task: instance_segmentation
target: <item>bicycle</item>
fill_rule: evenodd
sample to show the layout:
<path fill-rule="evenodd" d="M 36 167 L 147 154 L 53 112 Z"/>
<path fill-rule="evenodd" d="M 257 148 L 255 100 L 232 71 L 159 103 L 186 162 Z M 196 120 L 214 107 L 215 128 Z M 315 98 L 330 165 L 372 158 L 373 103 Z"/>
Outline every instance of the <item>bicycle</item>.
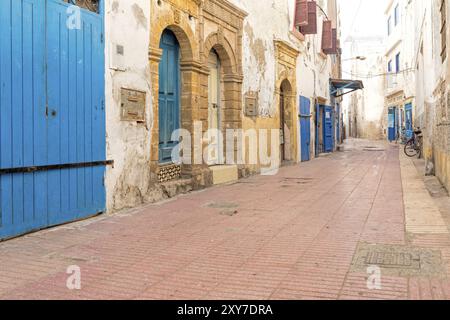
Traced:
<path fill-rule="evenodd" d="M 404 150 L 405 154 L 409 157 L 413 157 L 418 156 L 418 158 L 420 158 L 422 153 L 422 145 L 421 141 L 422 135 L 422 131 L 418 127 L 414 132 L 412 137 L 406 144 Z"/>
<path fill-rule="evenodd" d="M 400 134 L 399 141 L 400 139 L 400 144 L 405 145 L 406 145 L 409 140 L 407 136 L 406 128 L 403 127 Z"/>

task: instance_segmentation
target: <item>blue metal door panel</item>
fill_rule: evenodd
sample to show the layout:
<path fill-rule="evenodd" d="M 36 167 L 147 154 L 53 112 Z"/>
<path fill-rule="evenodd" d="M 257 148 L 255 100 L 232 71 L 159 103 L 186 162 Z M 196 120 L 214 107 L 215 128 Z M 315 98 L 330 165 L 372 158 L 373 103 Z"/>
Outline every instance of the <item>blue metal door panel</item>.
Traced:
<path fill-rule="evenodd" d="M 389 108 L 388 119 L 388 137 L 389 141 L 395 141 L 396 139 L 396 115 L 396 108 Z"/>
<path fill-rule="evenodd" d="M 0 4 L 1 33 L 0 63 L 0 108 L 0 169 L 105 161 L 104 68 L 103 15 L 82 10 L 82 29 L 68 29 L 66 25 L 68 4 L 60 0 L 3 0 Z M 103 181 L 105 166 L 91 168 L 54 170 L 0 175 L 0 240 L 34 230 L 75 220 L 100 213 L 105 210 L 105 190 Z"/>
<path fill-rule="evenodd" d="M 311 139 L 310 135 L 311 129 L 311 116 L 310 101 L 308 98 L 301 96 L 300 99 L 300 117 L 301 139 L 301 162 L 310 161 L 310 149 Z"/>
<path fill-rule="evenodd" d="M 336 104 L 336 141 L 339 143 L 341 143 L 341 106 L 338 104 Z"/>
<path fill-rule="evenodd" d="M 408 139 L 411 139 L 413 136 L 413 123 L 412 104 L 410 103 L 405 106 L 405 123 L 406 135 Z"/>
<path fill-rule="evenodd" d="M 180 128 L 180 117 L 179 96 L 180 92 L 179 77 L 180 70 L 179 61 L 179 44 L 174 34 L 167 29 L 163 34 L 161 40 L 160 47 L 163 51 L 162 57 L 159 67 L 159 95 L 158 99 L 159 105 L 159 159 L 160 163 L 169 163 L 178 159 L 172 159 L 172 151 L 177 145 L 179 141 L 172 141 L 172 134 Z"/>
<path fill-rule="evenodd" d="M 324 144 L 325 152 L 333 152 L 334 146 L 333 139 L 334 135 L 333 131 L 334 131 L 333 121 L 334 123 L 333 111 L 332 107 L 328 106 L 325 106 L 324 109 Z"/>
<path fill-rule="evenodd" d="M 320 151 L 319 132 L 320 124 L 319 124 L 322 120 L 320 116 L 320 114 L 321 106 L 318 104 L 315 105 L 316 110 L 315 115 L 315 154 L 317 157 L 320 153 Z"/>

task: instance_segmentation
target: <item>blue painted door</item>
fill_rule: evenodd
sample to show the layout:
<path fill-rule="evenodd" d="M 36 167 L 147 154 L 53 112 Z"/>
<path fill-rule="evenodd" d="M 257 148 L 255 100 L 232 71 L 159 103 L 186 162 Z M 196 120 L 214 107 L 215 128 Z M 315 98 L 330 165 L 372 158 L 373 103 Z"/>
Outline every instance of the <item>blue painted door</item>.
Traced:
<path fill-rule="evenodd" d="M 336 104 L 336 141 L 340 144 L 342 140 L 341 137 L 341 116 L 340 109 L 341 109 L 339 104 Z"/>
<path fill-rule="evenodd" d="M 310 151 L 311 137 L 310 135 L 311 131 L 311 118 L 310 99 L 302 96 L 300 98 L 300 120 L 301 142 L 301 162 L 310 161 L 310 155 L 311 149 Z"/>
<path fill-rule="evenodd" d="M 159 66 L 159 162 L 163 164 L 175 162 L 179 159 L 172 159 L 172 151 L 179 143 L 178 139 L 174 139 L 173 133 L 180 128 L 180 108 L 179 104 L 180 98 L 180 69 L 179 44 L 174 34 L 167 29 L 163 34 L 160 43 L 160 47 L 163 51 L 161 60 Z"/>
<path fill-rule="evenodd" d="M 0 169 L 12 169 L 86 163 L 105 160 L 106 140 L 105 132 L 103 15 L 81 9 L 80 29 L 67 27 L 68 4 L 61 0 L 2 0 L 0 4 L 1 37 L 0 54 L 0 102 Z M 0 174 L 0 239 L 6 238 L 95 215 L 105 210 L 106 199 L 103 179 L 105 166 L 85 167 L 65 169 L 51 169 L 27 173 Z"/>
<path fill-rule="evenodd" d="M 397 127 L 396 122 L 397 124 L 396 108 L 389 108 L 388 117 L 388 138 L 391 142 L 396 140 L 397 132 Z"/>
<path fill-rule="evenodd" d="M 329 106 L 324 106 L 324 121 L 323 119 L 324 127 L 324 151 L 328 153 L 333 152 L 334 146 L 334 124 L 333 108 Z"/>
<path fill-rule="evenodd" d="M 405 122 L 406 136 L 409 138 L 407 139 L 411 139 L 413 135 L 413 123 L 412 104 L 410 103 L 405 106 Z"/>

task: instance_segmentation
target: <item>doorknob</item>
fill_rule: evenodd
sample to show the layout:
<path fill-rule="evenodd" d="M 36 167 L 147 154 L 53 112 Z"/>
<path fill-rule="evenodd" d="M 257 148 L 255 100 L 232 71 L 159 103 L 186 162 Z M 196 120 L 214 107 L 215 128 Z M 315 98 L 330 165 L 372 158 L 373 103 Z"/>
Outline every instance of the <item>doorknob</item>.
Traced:
<path fill-rule="evenodd" d="M 49 109 L 49 107 L 46 107 L 45 113 L 47 118 L 50 114 L 51 117 L 56 117 L 57 113 L 57 111 L 53 109 Z"/>

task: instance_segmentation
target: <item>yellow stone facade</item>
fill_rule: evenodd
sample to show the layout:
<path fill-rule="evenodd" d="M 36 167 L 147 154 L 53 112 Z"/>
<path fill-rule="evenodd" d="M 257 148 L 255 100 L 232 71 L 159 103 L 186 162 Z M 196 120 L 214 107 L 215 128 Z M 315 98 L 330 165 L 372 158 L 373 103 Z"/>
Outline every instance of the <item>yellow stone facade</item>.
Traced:
<path fill-rule="evenodd" d="M 162 52 L 159 48 L 160 39 L 165 29 L 170 29 L 175 35 L 180 45 L 181 59 L 181 127 L 193 133 L 195 121 L 201 121 L 203 132 L 208 130 L 208 55 L 213 48 L 221 60 L 221 85 L 223 89 L 221 126 L 223 130 L 228 129 L 242 129 L 242 37 L 243 23 L 246 13 L 226 1 L 208 0 L 204 1 L 196 0 L 160 0 L 151 2 L 151 20 L 149 56 L 151 77 L 153 118 L 151 138 L 151 166 L 152 176 L 155 180 L 160 170 L 158 155 L 159 141 L 158 107 L 159 81 L 159 64 Z M 207 186 L 213 184 L 213 175 L 208 165 L 182 165 L 182 175 L 192 177 L 194 186 Z M 197 151 L 193 143 L 193 156 Z"/>

